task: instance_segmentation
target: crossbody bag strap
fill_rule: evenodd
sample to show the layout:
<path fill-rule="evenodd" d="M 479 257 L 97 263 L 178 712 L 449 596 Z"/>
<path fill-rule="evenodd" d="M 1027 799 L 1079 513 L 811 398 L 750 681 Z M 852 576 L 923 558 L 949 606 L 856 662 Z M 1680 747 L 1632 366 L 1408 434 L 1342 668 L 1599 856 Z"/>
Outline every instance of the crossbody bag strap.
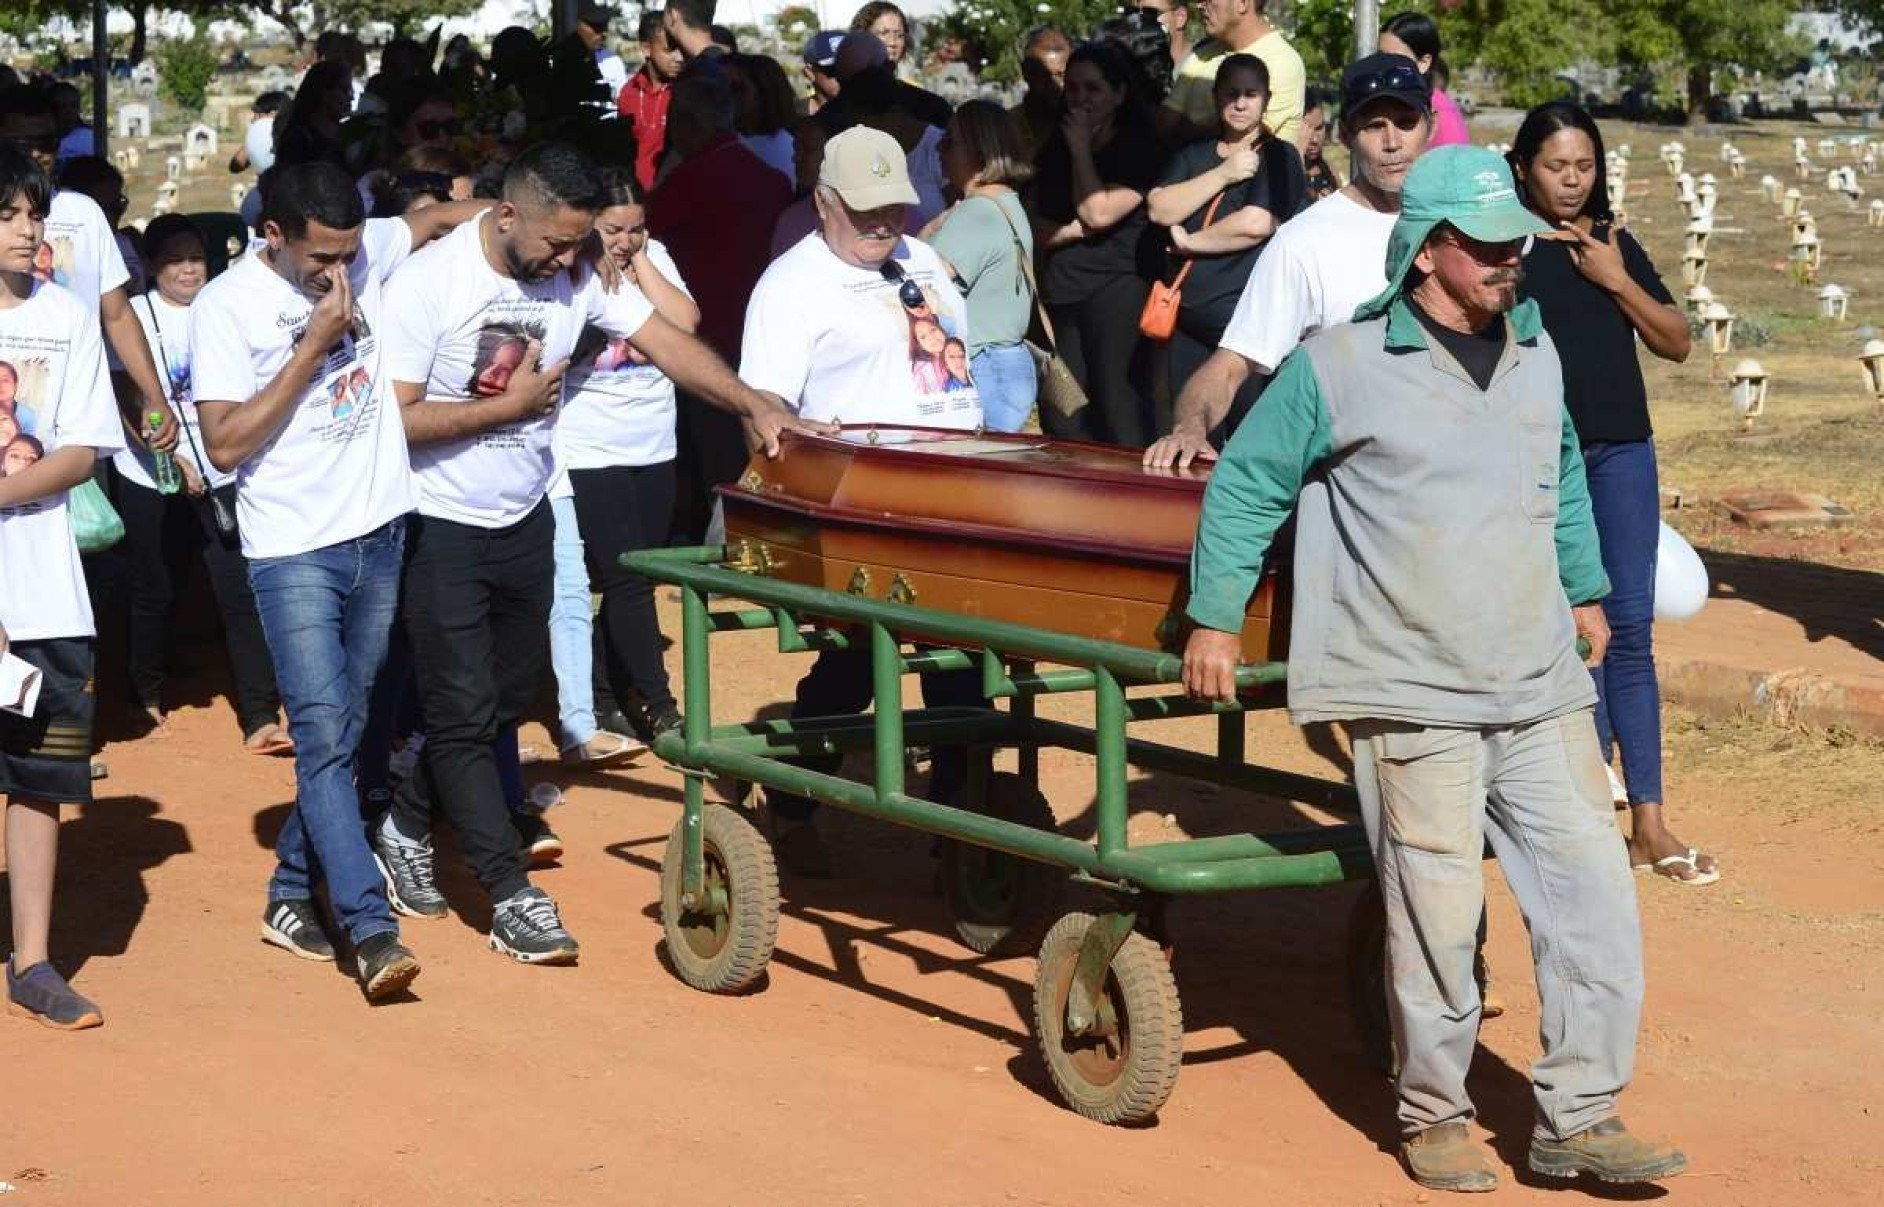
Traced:
<path fill-rule="evenodd" d="M 984 198 L 994 205 L 1010 232 L 1023 280 L 1026 284 L 1048 345 L 1048 353 L 1057 353 L 1057 338 L 1038 289 L 1032 258 L 1029 254 L 1004 206 L 992 198 Z"/>
<path fill-rule="evenodd" d="M 158 346 L 158 365 L 166 395 L 199 466 L 208 466 L 208 461 L 191 430 L 191 426 L 182 414 L 182 402 L 175 391 L 161 326 L 153 304 L 147 293 L 139 296 L 144 302 Z"/>
<path fill-rule="evenodd" d="M 1174 290 L 1180 290 L 1195 264 L 1195 257 L 1187 257 L 1169 287 Z M 1207 228 L 1211 225 L 1222 202 L 1227 193 L 1227 189 L 1218 194 L 1211 202 L 1205 214 L 1203 223 L 1199 226 L 1199 230 Z"/>

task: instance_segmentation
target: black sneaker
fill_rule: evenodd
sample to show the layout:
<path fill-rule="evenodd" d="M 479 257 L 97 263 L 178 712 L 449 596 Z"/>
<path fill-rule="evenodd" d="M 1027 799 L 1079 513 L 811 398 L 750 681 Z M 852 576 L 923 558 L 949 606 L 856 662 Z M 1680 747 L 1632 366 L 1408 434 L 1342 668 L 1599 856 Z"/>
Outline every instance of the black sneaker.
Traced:
<path fill-rule="evenodd" d="M 396 932 L 381 932 L 362 941 L 355 952 L 356 974 L 364 995 L 370 1001 L 378 1001 L 401 991 L 419 975 L 421 968 L 413 954 L 400 943 Z"/>
<path fill-rule="evenodd" d="M 375 859 L 386 885 L 389 904 L 395 912 L 409 917 L 435 919 L 445 917 L 448 903 L 436 887 L 434 876 L 434 853 L 430 835 L 421 840 L 413 840 L 397 834 L 389 815 L 371 829 L 371 842 Z"/>
<path fill-rule="evenodd" d="M 678 730 L 684 721 L 682 715 L 674 703 L 670 702 L 662 707 L 645 709 L 643 713 L 643 720 L 649 736 L 650 743 L 671 730 Z"/>
<path fill-rule="evenodd" d="M 5 969 L 9 1011 L 58 1030 L 78 1030 L 102 1026 L 102 1014 L 94 1003 L 76 992 L 65 979 L 48 962 L 40 962 L 16 975 L 13 959 L 8 958 Z"/>
<path fill-rule="evenodd" d="M 532 866 L 542 866 L 552 864 L 561 859 L 565 851 L 564 844 L 548 825 L 541 814 L 532 810 L 511 813 L 511 821 L 519 836 L 522 847 Z"/>
<path fill-rule="evenodd" d="M 313 961 L 333 961 L 336 957 L 334 947 L 325 932 L 318 911 L 310 899 L 270 901 L 266 906 L 261 926 L 261 936 L 264 941 L 281 948 L 298 957 Z"/>
<path fill-rule="evenodd" d="M 577 961 L 579 946 L 563 927 L 553 900 L 540 889 L 529 887 L 495 904 L 489 944 L 491 949 L 527 964 L 571 964 Z"/>
<path fill-rule="evenodd" d="M 640 716 L 642 711 L 637 705 L 626 709 L 618 706 L 605 709 L 598 708 L 597 715 L 599 729 L 620 734 L 630 734 L 645 739 L 645 735 L 641 733 Z"/>

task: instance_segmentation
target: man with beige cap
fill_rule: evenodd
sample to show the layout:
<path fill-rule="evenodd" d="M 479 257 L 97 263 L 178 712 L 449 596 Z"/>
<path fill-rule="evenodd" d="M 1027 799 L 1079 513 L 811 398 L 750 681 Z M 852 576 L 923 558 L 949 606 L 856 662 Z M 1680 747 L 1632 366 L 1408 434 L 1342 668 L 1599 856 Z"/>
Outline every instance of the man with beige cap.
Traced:
<path fill-rule="evenodd" d="M 867 423 L 973 429 L 982 423 L 981 400 L 960 359 L 946 356 L 951 343 L 967 343 L 967 308 L 940 256 L 926 244 L 904 234 L 905 208 L 918 203 L 902 149 L 893 136 L 859 125 L 830 138 L 814 193 L 820 226 L 778 257 L 761 277 L 748 305 L 739 375 L 754 390 L 775 396 L 802 419 L 838 423 Z M 798 685 L 792 716 L 829 716 L 860 711 L 871 699 L 868 651 L 826 651 Z M 775 792 L 769 796 L 778 853 L 787 870 L 807 875 L 828 874 L 828 863 L 812 821 L 811 801 Z M 924 700 L 932 706 L 977 701 L 979 684 L 974 675 L 923 675 Z M 945 801 L 966 773 L 963 751 L 937 749 L 930 797 Z M 835 761 L 806 760 L 803 765 L 834 772 Z"/>

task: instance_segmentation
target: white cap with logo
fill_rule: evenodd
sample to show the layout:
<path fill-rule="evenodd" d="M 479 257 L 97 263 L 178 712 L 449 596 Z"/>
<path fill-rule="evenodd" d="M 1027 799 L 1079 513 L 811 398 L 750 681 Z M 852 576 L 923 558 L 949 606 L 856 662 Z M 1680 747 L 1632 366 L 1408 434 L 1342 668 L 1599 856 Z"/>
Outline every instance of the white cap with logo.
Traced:
<path fill-rule="evenodd" d="M 918 205 L 919 198 L 910 181 L 903 149 L 893 136 L 870 127 L 856 125 L 827 141 L 818 182 L 835 190 L 848 208 L 854 211 L 868 211 L 895 204 Z"/>

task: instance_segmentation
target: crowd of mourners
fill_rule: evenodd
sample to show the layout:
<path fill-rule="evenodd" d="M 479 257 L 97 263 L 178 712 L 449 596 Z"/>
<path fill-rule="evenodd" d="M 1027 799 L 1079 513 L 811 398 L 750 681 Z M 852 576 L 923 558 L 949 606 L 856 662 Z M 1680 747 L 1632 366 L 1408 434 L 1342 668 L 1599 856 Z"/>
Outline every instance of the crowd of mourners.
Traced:
<path fill-rule="evenodd" d="M 1092 31 L 1035 28 L 1019 47 L 1026 92 L 1012 109 L 977 94 L 956 104 L 922 82 L 965 96 L 954 52 L 919 70 L 909 20 L 883 0 L 807 40 L 795 68 L 739 48 L 706 0 L 673 0 L 640 20 L 633 71 L 609 44 L 614 11 L 590 4 L 559 42 L 506 28 L 483 53 L 466 39 L 388 42 L 372 75 L 356 38 L 329 32 L 292 94 L 264 94 L 229 170 L 258 174 L 238 216 L 167 214 L 128 228 L 124 178 L 94 147 L 70 86 L 0 79 L 0 649 L 7 652 L 0 740 L 13 932 L 9 1000 L 53 1027 L 96 1026 L 102 1014 L 47 962 L 58 805 L 92 799 L 94 669 L 154 735 L 166 733 L 180 604 L 199 570 L 220 619 L 242 749 L 294 759 L 298 786 L 261 911 L 262 938 L 303 960 L 349 959 L 369 1000 L 398 992 L 420 971 L 398 919 L 443 917 L 431 832 L 442 817 L 493 905 L 490 947 L 524 963 L 572 963 L 579 947 L 530 869 L 563 849 L 526 789 L 517 727 L 553 679 L 561 760 L 592 767 L 632 760 L 680 721 L 649 581 L 621 567 L 626 551 L 715 539 L 714 493 L 790 430 L 856 422 L 1036 433 L 1132 447 L 1153 470 L 1213 460 L 1301 344 L 1391 288 L 1389 252 L 1409 174 L 1430 149 L 1469 142 L 1432 20 L 1403 13 L 1324 90 L 1257 0 L 1146 0 Z M 1509 268 L 1558 346 L 1601 549 L 1609 647 L 1594 677 L 1596 724 L 1618 803 L 1631 807 L 1630 861 L 1691 885 L 1719 878 L 1713 860 L 1672 837 L 1662 811 L 1658 698 L 1649 641 L 1658 500 L 1647 402 L 1634 345 L 1680 360 L 1689 329 L 1640 246 L 1614 219 L 1598 125 L 1573 103 L 1527 114 L 1501 173 L 1544 230 Z M 855 711 L 869 700 L 868 657 L 827 650 L 796 689 L 797 714 Z M 773 842 L 788 873 L 830 874 L 811 801 L 773 795 Z M 1504 327 L 1487 336 L 1431 331 L 1481 391 L 1502 372 Z M 122 627 L 123 665 L 93 667 L 94 601 Z M 939 673 L 924 680 L 930 703 L 979 700 L 977 684 Z M 961 752 L 936 751 L 934 797 L 961 783 Z"/>

